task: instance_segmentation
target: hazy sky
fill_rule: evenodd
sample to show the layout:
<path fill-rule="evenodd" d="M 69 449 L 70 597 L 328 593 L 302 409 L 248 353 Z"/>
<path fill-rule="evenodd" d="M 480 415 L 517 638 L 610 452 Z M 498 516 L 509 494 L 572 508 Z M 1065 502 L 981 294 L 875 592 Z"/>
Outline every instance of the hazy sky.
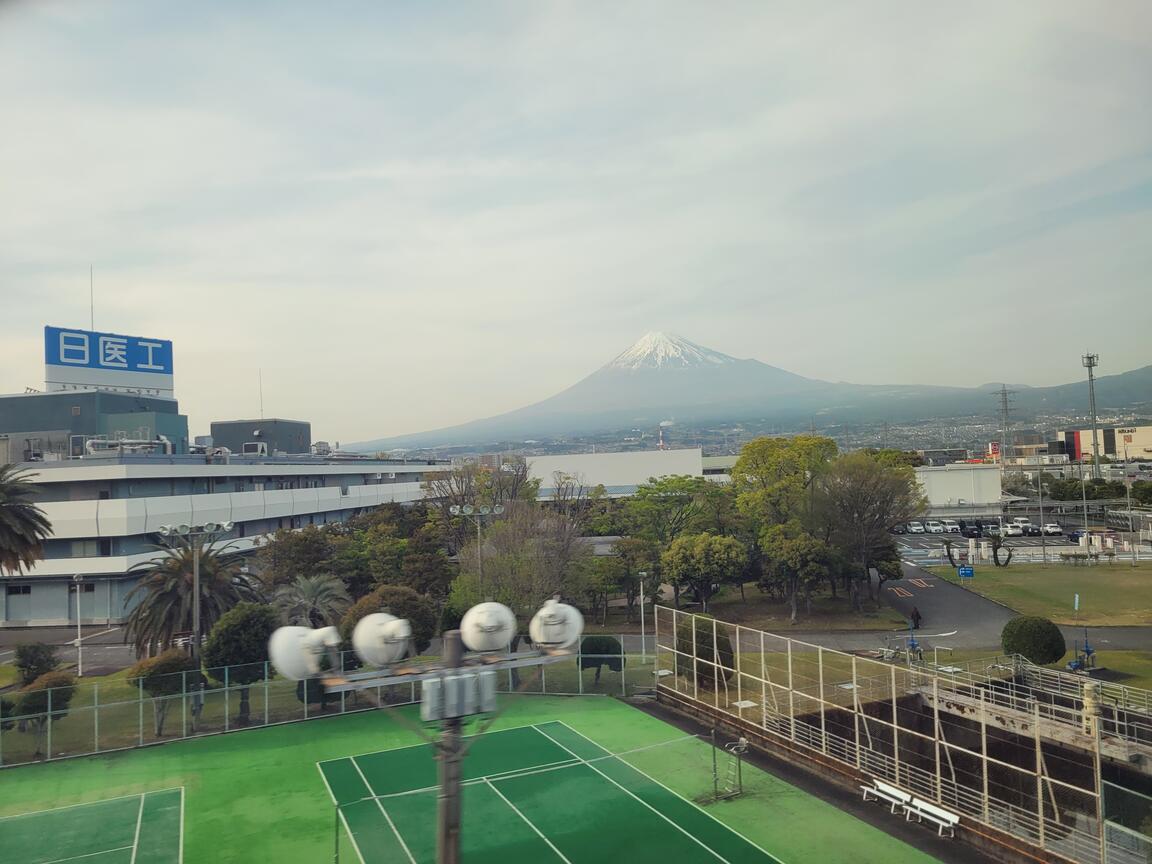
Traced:
<path fill-rule="evenodd" d="M 738 357 L 754 357 L 808 376 L 865 383 L 1058 383 L 1079 378 L 1082 350 L 1099 351 L 1102 375 L 1152 363 L 1152 2 L 992 2 L 535 2 L 0 2 L 0 393 L 42 383 L 42 325 L 87 326 L 89 263 L 96 268 L 96 329 L 173 339 L 180 401 L 197 434 L 212 420 L 258 414 L 257 369 L 263 369 L 265 414 L 312 420 L 315 437 L 348 441 L 466 421 L 545 398 L 598 367 L 648 330 L 668 330 Z"/>

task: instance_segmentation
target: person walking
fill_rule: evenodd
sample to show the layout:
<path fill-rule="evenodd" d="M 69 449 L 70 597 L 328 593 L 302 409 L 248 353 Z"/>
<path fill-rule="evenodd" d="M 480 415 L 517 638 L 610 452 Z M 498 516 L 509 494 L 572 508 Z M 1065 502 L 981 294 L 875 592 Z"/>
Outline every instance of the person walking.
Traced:
<path fill-rule="evenodd" d="M 910 616 L 913 628 L 914 629 L 919 629 L 922 621 L 922 616 L 917 607 L 914 606 Z"/>

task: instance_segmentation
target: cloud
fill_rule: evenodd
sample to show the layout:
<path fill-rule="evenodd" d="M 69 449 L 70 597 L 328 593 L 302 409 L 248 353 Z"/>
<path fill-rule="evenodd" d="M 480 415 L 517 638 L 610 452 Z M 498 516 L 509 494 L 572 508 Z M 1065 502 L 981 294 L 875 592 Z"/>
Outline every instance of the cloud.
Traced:
<path fill-rule="evenodd" d="M 1103 290 L 1115 308 L 1138 307 L 1146 294 L 1152 141 L 1152 16 L 1146 3 L 1117 2 L 1106 17 L 1073 1 L 942 7 L 901 4 L 662 3 L 406 6 L 363 2 L 323 11 L 310 3 L 198 4 L 195 10 L 126 2 L 21 4 L 8 8 L 0 35 L 0 89 L 12 135 L 0 137 L 0 280 L 6 307 L 0 343 L 0 390 L 19 390 L 41 378 L 35 337 L 43 323 L 86 324 L 88 265 L 96 265 L 97 327 L 163 336 L 176 342 L 178 393 L 198 432 L 212 420 L 253 413 L 257 370 L 263 370 L 267 411 L 312 419 L 318 436 L 349 441 L 417 430 L 497 413 L 547 396 L 601 365 L 644 331 L 663 327 L 724 351 L 830 379 L 967 383 L 1004 377 L 1036 384 L 1074 379 L 1060 335 L 1088 290 Z M 1104 358 L 1111 372 L 1151 362 L 1141 339 L 1119 339 Z"/>

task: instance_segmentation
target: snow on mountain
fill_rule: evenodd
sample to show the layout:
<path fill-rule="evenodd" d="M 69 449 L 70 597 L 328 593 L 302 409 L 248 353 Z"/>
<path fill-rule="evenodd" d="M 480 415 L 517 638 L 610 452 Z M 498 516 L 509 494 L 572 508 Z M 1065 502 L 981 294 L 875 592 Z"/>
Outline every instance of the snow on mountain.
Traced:
<path fill-rule="evenodd" d="M 737 362 L 735 358 L 717 351 L 704 347 L 678 336 L 661 332 L 649 332 L 602 368 L 630 370 L 719 365 Z"/>

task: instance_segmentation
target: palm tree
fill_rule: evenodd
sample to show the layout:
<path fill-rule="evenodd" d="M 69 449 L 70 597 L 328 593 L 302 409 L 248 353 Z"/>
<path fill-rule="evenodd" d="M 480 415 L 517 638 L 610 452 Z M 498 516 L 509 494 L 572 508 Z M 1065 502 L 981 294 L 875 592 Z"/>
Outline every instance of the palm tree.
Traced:
<path fill-rule="evenodd" d="M 13 464 L 0 465 L 0 570 L 5 570 L 12 574 L 18 574 L 26 567 L 31 567 L 41 554 L 43 540 L 51 535 L 51 526 L 40 507 L 30 500 L 36 492 L 36 487 L 28 478 L 27 472 L 21 471 Z"/>
<path fill-rule="evenodd" d="M 290 582 L 279 586 L 274 592 L 272 600 L 289 624 L 317 627 L 336 623 L 351 604 L 351 599 L 341 579 L 333 573 L 321 573 L 312 575 L 299 575 Z"/>
<path fill-rule="evenodd" d="M 126 603 L 140 599 L 127 618 L 126 635 L 135 647 L 138 656 L 144 656 L 154 647 L 162 651 L 174 646 L 178 635 L 193 631 L 193 586 L 194 542 L 182 538 L 175 546 L 158 547 L 161 555 L 131 569 L 142 576 L 126 597 Z M 243 568 L 243 560 L 230 543 L 217 549 L 205 544 L 200 552 L 201 633 L 208 633 L 222 615 L 241 601 L 260 601 L 260 592 Z"/>

